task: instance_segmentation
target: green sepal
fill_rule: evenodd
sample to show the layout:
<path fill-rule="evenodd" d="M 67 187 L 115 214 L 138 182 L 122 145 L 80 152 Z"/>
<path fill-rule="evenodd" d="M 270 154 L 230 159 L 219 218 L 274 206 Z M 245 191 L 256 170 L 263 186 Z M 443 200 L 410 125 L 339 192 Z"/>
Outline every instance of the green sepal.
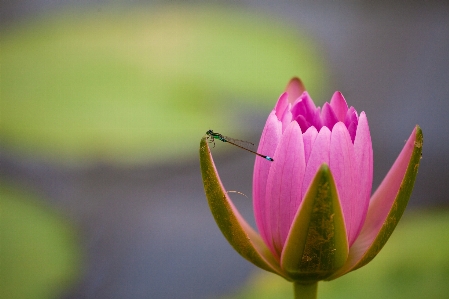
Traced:
<path fill-rule="evenodd" d="M 280 275 L 285 277 L 277 262 L 268 248 L 265 244 L 260 236 L 242 217 L 229 198 L 226 191 L 223 186 L 214 164 L 206 138 L 202 138 L 200 145 L 200 161 L 202 176 L 206 197 L 213 216 L 219 228 L 227 240 L 236 251 L 243 257 L 255 265 L 263 269 Z"/>
<path fill-rule="evenodd" d="M 414 147 L 409 157 L 400 155 L 396 162 L 407 163 L 406 169 L 404 173 L 393 173 L 393 177 L 400 174 L 403 175 L 393 203 L 390 208 L 386 217 L 379 222 L 378 215 L 380 210 L 384 209 L 381 196 L 376 196 L 377 191 L 381 189 L 384 182 L 380 185 L 378 190 L 373 194 L 365 223 L 359 236 L 351 247 L 348 260 L 344 266 L 327 280 L 331 280 L 339 277 L 351 271 L 353 271 L 369 263 L 381 250 L 393 232 L 404 212 L 410 198 L 414 185 L 422 155 L 423 135 L 421 128 L 417 126 L 407 142 L 404 148 L 408 146 Z M 388 173 L 384 181 L 388 182 L 390 173 Z M 395 165 L 391 167 L 394 169 Z"/>
<path fill-rule="evenodd" d="M 413 189 L 422 155 L 423 135 L 421 128 L 416 126 L 414 149 L 409 161 L 406 172 L 393 205 L 384 223 L 375 240 L 363 257 L 350 271 L 360 268 L 368 263 L 379 253 L 393 232 L 404 212 L 410 198 Z"/>
<path fill-rule="evenodd" d="M 323 279 L 329 276 L 345 264 L 348 254 L 348 246 L 344 219 L 337 191 L 333 177 L 328 165 L 322 164 L 314 178 L 295 217 L 284 247 L 281 258 L 281 267 L 292 280 L 304 283 L 312 283 Z"/>

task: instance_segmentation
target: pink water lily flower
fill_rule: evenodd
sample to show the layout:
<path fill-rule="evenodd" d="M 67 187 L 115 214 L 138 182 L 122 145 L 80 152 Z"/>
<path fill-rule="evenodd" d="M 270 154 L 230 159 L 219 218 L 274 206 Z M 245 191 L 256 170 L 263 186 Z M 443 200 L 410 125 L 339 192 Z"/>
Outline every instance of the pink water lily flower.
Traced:
<path fill-rule="evenodd" d="M 411 194 L 420 161 L 422 146 L 422 131 L 417 125 L 393 166 L 375 193 L 371 196 L 373 173 L 373 155 L 368 120 L 364 112 L 358 113 L 354 108 L 348 106 L 342 94 L 337 91 L 321 109 L 315 105 L 299 79 L 293 78 L 268 117 L 257 151 L 274 158 L 273 162 L 256 156 L 253 180 L 253 198 L 256 223 L 260 234 L 254 231 L 240 215 L 228 197 L 217 173 L 205 139 L 201 141 L 200 156 L 204 185 L 210 208 L 220 229 L 233 247 L 244 257 L 261 268 L 276 273 L 293 282 L 298 286 L 316 289 L 316 281 L 334 279 L 366 264 L 375 257 L 392 233 L 404 210 Z"/>
<path fill-rule="evenodd" d="M 324 104 L 322 110 L 314 104 L 307 92 L 303 92 L 299 81 L 295 79 L 289 84 L 289 88 L 279 99 L 275 107 L 269 116 L 259 146 L 259 151 L 271 155 L 277 163 L 265 163 L 260 159 L 256 159 L 253 180 L 254 211 L 258 228 L 263 239 L 277 259 L 281 259 L 284 247 L 293 221 L 314 177 L 323 163 L 329 166 L 335 182 L 343 214 L 348 245 L 352 245 L 359 233 L 366 216 L 371 192 L 373 173 L 373 161 L 372 146 L 367 117 L 363 111 L 359 116 L 353 107 L 348 108 L 347 104 L 341 93 L 336 92 L 329 103 Z"/>

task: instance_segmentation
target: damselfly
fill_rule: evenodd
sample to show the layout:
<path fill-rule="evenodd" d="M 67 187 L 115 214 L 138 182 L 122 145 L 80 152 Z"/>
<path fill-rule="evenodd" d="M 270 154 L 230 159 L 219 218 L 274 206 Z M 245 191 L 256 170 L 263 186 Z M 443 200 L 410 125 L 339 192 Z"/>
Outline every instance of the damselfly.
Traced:
<path fill-rule="evenodd" d="M 220 141 L 229 143 L 240 148 L 250 152 L 263 158 L 269 161 L 275 161 L 271 157 L 264 155 L 261 154 L 249 149 L 248 147 L 254 146 L 254 144 L 250 142 L 245 141 L 231 138 L 223 135 L 219 133 L 213 132 L 213 130 L 208 130 L 206 133 L 207 137 L 209 140 L 209 142 L 213 143 L 215 147 L 215 139 L 220 140 Z"/>

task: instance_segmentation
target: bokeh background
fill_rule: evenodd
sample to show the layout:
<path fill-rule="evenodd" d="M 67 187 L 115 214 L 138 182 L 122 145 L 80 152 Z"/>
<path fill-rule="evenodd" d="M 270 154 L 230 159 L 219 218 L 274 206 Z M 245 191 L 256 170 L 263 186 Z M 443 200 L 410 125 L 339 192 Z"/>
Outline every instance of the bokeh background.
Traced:
<path fill-rule="evenodd" d="M 233 137 L 257 142 L 268 114 L 290 78 L 299 75 L 316 102 L 328 101 L 335 90 L 340 90 L 353 107 L 368 114 L 374 149 L 374 190 L 388 171 L 416 124 L 422 127 L 424 134 L 423 157 L 414 191 L 404 218 L 379 256 L 368 266 L 335 281 L 319 284 L 320 298 L 449 298 L 449 200 L 444 188 L 448 181 L 449 117 L 449 4 L 443 1 L 342 1 L 331 3 L 316 1 L 270 1 L 211 2 L 21 0 L 0 2 L 0 298 L 292 298 L 291 286 L 273 275 L 262 273 L 232 250 L 220 233 L 208 209 L 202 186 L 198 160 L 199 143 L 206 130 L 211 129 Z M 216 164 L 226 188 L 250 195 L 254 156 L 225 144 L 218 144 L 213 151 Z M 231 193 L 234 203 L 253 224 L 251 200 L 237 193 Z"/>

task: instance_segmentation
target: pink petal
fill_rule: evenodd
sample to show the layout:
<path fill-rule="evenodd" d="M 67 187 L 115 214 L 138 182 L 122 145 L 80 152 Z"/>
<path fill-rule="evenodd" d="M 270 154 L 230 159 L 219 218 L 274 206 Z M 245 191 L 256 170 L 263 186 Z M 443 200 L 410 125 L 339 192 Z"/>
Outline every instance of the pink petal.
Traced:
<path fill-rule="evenodd" d="M 355 123 L 350 123 L 350 124 L 347 128 L 348 131 L 351 137 L 351 141 L 354 143 L 356 135 L 356 133 L 358 125 Z"/>
<path fill-rule="evenodd" d="M 270 170 L 267 183 L 266 199 L 267 205 L 269 226 L 266 227 L 271 231 L 267 236 L 271 235 L 271 246 L 274 255 L 280 257 L 281 252 L 290 229 L 291 224 L 302 199 L 301 194 L 301 187 L 305 169 L 304 147 L 301 129 L 297 123 L 293 121 L 289 124 L 281 138 L 280 143 L 275 153 L 273 165 Z"/>
<path fill-rule="evenodd" d="M 309 127 L 303 135 L 304 149 L 305 155 L 305 159 L 307 165 L 312 149 L 313 145 L 318 134 L 318 132 L 316 128 L 314 127 Z"/>
<path fill-rule="evenodd" d="M 290 124 L 292 120 L 291 105 L 289 102 L 287 107 L 288 108 L 286 108 L 281 120 L 282 122 L 282 131 L 284 132 L 288 125 Z"/>
<path fill-rule="evenodd" d="M 401 214 L 397 214 L 398 210 L 405 209 L 404 202 L 399 203 L 395 200 L 404 198 L 396 197 L 402 193 L 400 188 L 405 179 L 407 168 L 411 166 L 416 168 L 419 164 L 411 165 L 412 161 L 411 159 L 416 147 L 420 147 L 423 145 L 416 142 L 417 135 L 417 128 L 415 128 L 395 162 L 377 190 L 371 198 L 366 218 L 360 233 L 356 240 L 350 248 L 348 259 L 343 267 L 328 279 L 334 279 L 367 263 L 378 253 L 389 237 L 397 223 Z M 410 173 L 411 176 L 416 175 L 417 169 L 413 169 Z M 412 185 L 408 184 L 406 188 L 414 187 L 412 182 Z M 378 235 L 384 227 L 383 235 Z M 391 212 L 393 218 L 387 219 Z M 405 205 L 409 198 L 405 198 L 405 199 Z M 418 137 L 422 138 L 422 134 Z M 419 154 L 419 150 L 415 153 Z"/>
<path fill-rule="evenodd" d="M 275 163 L 266 160 L 260 157 L 256 157 L 253 178 L 253 203 L 256 223 L 260 233 L 266 243 L 268 239 L 266 233 L 267 230 L 265 226 L 267 216 L 266 201 L 265 202 L 266 185 L 270 168 Z M 282 125 L 277 117 L 274 109 L 270 114 L 265 125 L 259 145 L 258 152 L 263 153 L 268 156 L 273 157 L 274 154 L 282 134 Z"/>
<path fill-rule="evenodd" d="M 339 121 L 333 110 L 329 104 L 329 103 L 326 102 L 323 106 L 323 108 L 321 114 L 321 120 L 323 125 L 328 127 L 331 131 L 332 130 L 335 124 Z"/>
<path fill-rule="evenodd" d="M 344 122 L 347 127 L 352 123 L 358 123 L 358 119 L 357 112 L 354 107 L 351 106 L 348 110 L 345 117 L 345 121 Z"/>
<path fill-rule="evenodd" d="M 347 112 L 344 123 L 348 129 L 352 141 L 354 142 L 357 128 L 358 126 L 358 118 L 357 111 L 352 107 L 351 106 Z"/>
<path fill-rule="evenodd" d="M 313 101 L 307 92 L 304 92 L 300 97 L 293 105 L 291 111 L 292 111 L 293 119 L 294 119 L 299 115 L 303 115 L 306 119 L 308 122 L 312 122 L 313 119 L 315 115 L 315 112 L 317 109 Z"/>
<path fill-rule="evenodd" d="M 282 120 L 282 116 L 283 116 L 289 104 L 288 101 L 288 95 L 285 91 L 279 98 L 276 104 L 274 109 L 277 117 L 280 120 Z"/>
<path fill-rule="evenodd" d="M 301 128 L 301 131 L 305 131 L 310 127 L 310 123 L 308 123 L 304 116 L 300 115 L 298 115 L 295 120 Z"/>
<path fill-rule="evenodd" d="M 346 234 L 348 239 L 348 243 L 351 244 L 355 238 L 355 233 L 359 225 L 359 218 L 357 214 L 357 200 L 356 195 L 357 187 L 354 181 L 355 180 L 354 165 L 355 161 L 354 156 L 354 148 L 349 134 L 345 126 L 342 122 L 339 122 L 333 127 L 330 144 L 330 157 L 329 166 L 334 178 L 343 212 L 346 228 Z"/>
<path fill-rule="evenodd" d="M 415 146 L 416 128 L 415 128 L 412 133 L 397 159 L 376 191 L 371 198 L 365 222 L 360 237 L 364 239 L 369 244 L 371 244 L 381 228 L 387 216 L 390 211 L 395 200 L 406 171 Z"/>
<path fill-rule="evenodd" d="M 322 120 L 321 119 L 321 109 L 319 106 L 315 111 L 315 113 L 313 117 L 311 122 L 313 126 L 315 126 L 319 131 L 322 128 L 323 124 Z"/>
<path fill-rule="evenodd" d="M 345 121 L 346 113 L 348 110 L 348 106 L 346 101 L 341 93 L 337 91 L 333 95 L 330 102 L 330 106 L 331 106 L 338 120 L 343 122 Z"/>
<path fill-rule="evenodd" d="M 356 215 L 359 215 L 358 224 L 355 230 L 355 236 L 358 236 L 359 233 L 365 220 L 368 209 L 372 187 L 373 175 L 373 153 L 368 121 L 365 113 L 363 111 L 359 117 L 357 129 L 354 143 L 355 165 L 356 180 L 355 184 L 358 188 L 357 191 Z M 349 245 L 353 245 L 351 241 Z"/>
<path fill-rule="evenodd" d="M 301 96 L 301 95 L 305 90 L 305 88 L 302 82 L 299 78 L 295 77 L 291 79 L 287 86 L 285 90 L 288 94 L 288 102 L 290 103 L 294 103 L 297 98 Z"/>
<path fill-rule="evenodd" d="M 302 188 L 302 198 L 306 193 L 308 188 L 320 166 L 324 163 L 329 164 L 329 160 L 330 142 L 331 134 L 330 130 L 326 127 L 322 127 L 317 136 L 313 144 L 311 153 L 306 166 Z"/>

